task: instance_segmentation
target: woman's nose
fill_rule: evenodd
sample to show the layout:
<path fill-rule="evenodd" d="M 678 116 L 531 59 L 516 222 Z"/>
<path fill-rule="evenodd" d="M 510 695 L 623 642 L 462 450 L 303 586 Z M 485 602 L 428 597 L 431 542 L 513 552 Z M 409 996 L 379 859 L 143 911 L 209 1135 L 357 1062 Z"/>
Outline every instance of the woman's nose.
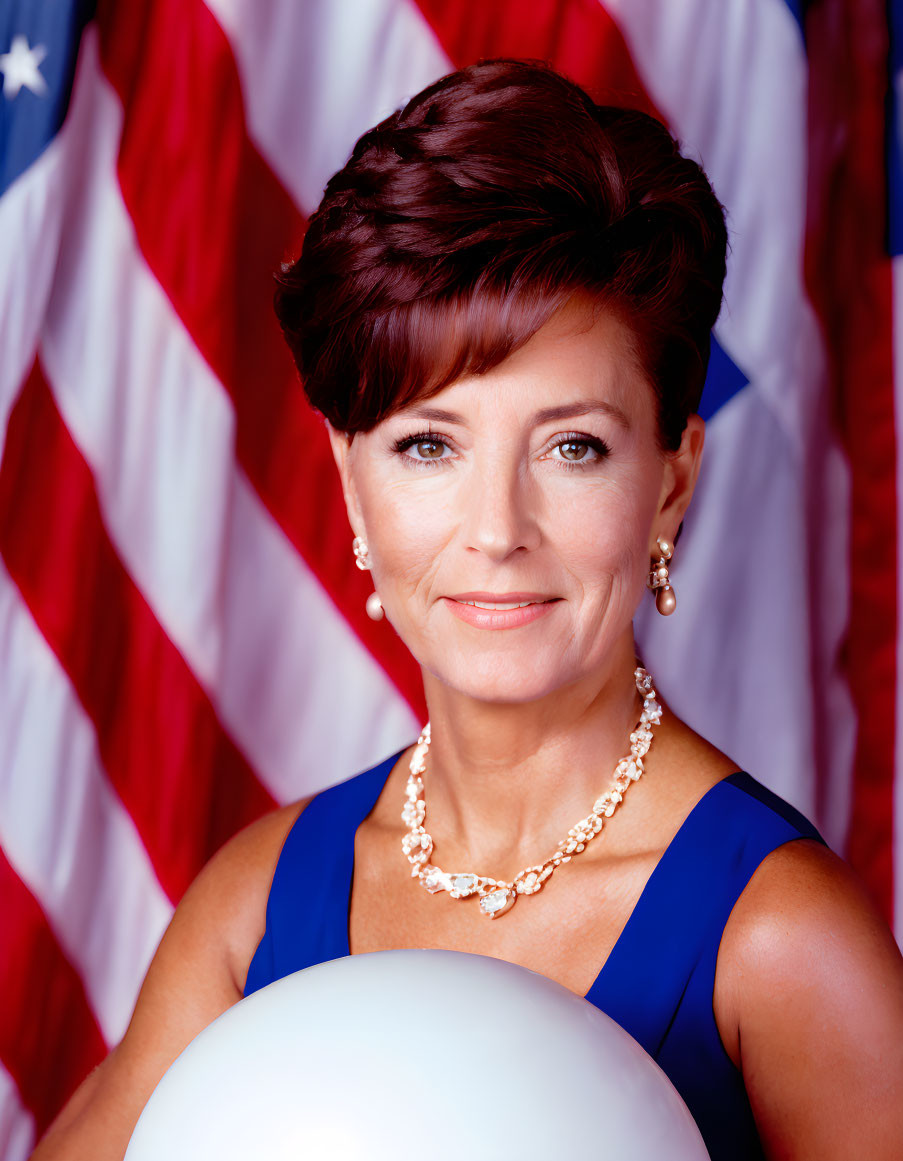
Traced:
<path fill-rule="evenodd" d="M 472 472 L 462 500 L 465 506 L 463 525 L 467 547 L 482 552 L 496 562 L 502 561 L 519 548 L 531 550 L 538 546 L 541 536 L 536 506 L 537 500 L 532 482 L 524 477 L 517 464 L 504 466 L 494 461 L 491 466 Z"/>

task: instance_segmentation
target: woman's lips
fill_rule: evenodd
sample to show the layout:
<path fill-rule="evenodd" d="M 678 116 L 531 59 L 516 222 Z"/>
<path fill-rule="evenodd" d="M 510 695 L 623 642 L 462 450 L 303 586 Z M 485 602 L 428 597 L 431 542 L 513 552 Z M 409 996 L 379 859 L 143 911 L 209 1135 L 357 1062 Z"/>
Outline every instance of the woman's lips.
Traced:
<path fill-rule="evenodd" d="M 547 615 L 560 598 L 531 597 L 526 594 L 506 594 L 483 598 L 479 595 L 462 594 L 461 598 L 446 597 L 442 598 L 452 613 L 466 623 L 482 629 L 502 629 L 519 627 Z M 521 607 L 509 609 L 485 609 L 473 604 L 466 604 L 465 600 L 479 600 L 483 603 L 510 603 L 528 601 L 532 602 Z"/>

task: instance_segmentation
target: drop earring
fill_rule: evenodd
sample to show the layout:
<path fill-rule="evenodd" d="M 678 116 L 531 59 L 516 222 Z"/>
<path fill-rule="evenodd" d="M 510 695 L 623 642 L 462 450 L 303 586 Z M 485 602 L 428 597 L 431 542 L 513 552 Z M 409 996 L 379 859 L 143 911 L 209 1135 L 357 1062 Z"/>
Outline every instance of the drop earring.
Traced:
<path fill-rule="evenodd" d="M 673 546 L 663 538 L 658 538 L 657 545 L 659 556 L 657 560 L 653 557 L 653 565 L 647 580 L 647 587 L 656 592 L 656 608 L 661 615 L 667 616 L 673 613 L 676 607 L 676 595 L 670 582 L 668 564 L 673 554 Z"/>
<path fill-rule="evenodd" d="M 367 544 L 362 537 L 356 536 L 352 544 L 356 565 L 359 569 L 367 571 L 371 569 Z M 368 616 L 375 621 L 381 620 L 384 615 L 384 611 L 381 600 L 377 593 L 373 591 L 367 599 L 365 608 Z"/>

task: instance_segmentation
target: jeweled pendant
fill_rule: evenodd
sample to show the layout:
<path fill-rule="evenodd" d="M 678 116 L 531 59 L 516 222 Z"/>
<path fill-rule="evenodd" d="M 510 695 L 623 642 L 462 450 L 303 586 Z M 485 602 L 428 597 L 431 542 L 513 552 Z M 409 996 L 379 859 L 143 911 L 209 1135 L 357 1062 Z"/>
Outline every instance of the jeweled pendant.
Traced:
<path fill-rule="evenodd" d="M 496 886 L 480 896 L 479 902 L 482 913 L 493 919 L 498 917 L 510 910 L 516 900 L 517 896 L 514 889 L 501 886 Z"/>

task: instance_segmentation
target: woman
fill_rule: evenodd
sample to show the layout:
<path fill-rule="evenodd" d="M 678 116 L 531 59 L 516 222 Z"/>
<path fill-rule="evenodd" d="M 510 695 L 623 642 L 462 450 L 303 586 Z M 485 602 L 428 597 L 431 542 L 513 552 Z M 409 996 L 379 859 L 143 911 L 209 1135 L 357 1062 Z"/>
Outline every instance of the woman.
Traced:
<path fill-rule="evenodd" d="M 300 967 L 340 955 L 399 947 L 443 947 L 497 956 L 542 972 L 611 1012 L 661 1061 L 696 1115 L 713 1158 L 898 1158 L 903 1148 L 903 963 L 891 935 L 845 864 L 828 850 L 810 824 L 672 714 L 637 659 L 631 621 L 641 598 L 671 614 L 677 601 L 667 571 L 699 470 L 705 426 L 697 413 L 721 293 L 727 240 L 722 210 L 699 166 L 681 156 L 667 130 L 642 113 L 594 105 L 582 90 L 540 63 L 496 59 L 443 78 L 360 139 L 311 222 L 299 261 L 282 272 L 276 307 L 312 403 L 326 418 L 353 531 L 354 563 L 373 572 L 372 617 L 385 616 L 421 664 L 431 724 L 417 744 L 315 799 L 279 810 L 237 836 L 209 863 L 180 904 L 149 971 L 126 1037 L 71 1101 L 34 1157 L 118 1157 L 155 1082 L 191 1037 L 245 993 Z"/>

